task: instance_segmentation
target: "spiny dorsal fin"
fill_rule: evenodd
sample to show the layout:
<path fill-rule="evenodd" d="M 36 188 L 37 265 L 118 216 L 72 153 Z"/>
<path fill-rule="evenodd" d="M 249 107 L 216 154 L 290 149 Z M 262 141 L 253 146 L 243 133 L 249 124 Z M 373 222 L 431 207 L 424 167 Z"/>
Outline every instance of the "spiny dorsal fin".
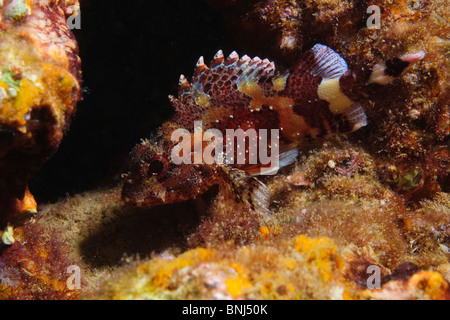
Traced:
<path fill-rule="evenodd" d="M 239 60 L 239 55 L 235 52 L 237 51 L 233 51 L 228 57 L 224 63 L 227 67 L 228 66 L 234 63 Z"/>
<path fill-rule="evenodd" d="M 225 59 L 222 50 L 219 50 L 214 57 L 209 68 L 205 65 L 202 58 L 199 59 L 192 80 L 192 86 L 195 90 L 199 90 L 203 89 L 203 92 L 210 95 L 213 100 L 217 90 L 223 90 L 228 91 L 234 88 L 234 85 L 239 85 L 240 82 L 253 80 L 258 81 L 265 80 L 273 76 L 275 69 L 275 64 L 267 59 L 262 60 L 258 57 L 250 58 L 245 54 L 241 59 L 238 54 L 234 51 Z"/>
<path fill-rule="evenodd" d="M 202 67 L 200 71 L 198 66 L 197 66 L 192 82 L 194 86 L 205 88 L 206 84 L 209 82 L 213 84 L 221 81 L 225 88 L 230 87 L 243 81 L 252 80 L 258 81 L 262 78 L 266 78 L 272 76 L 275 70 L 275 65 L 267 59 L 262 60 L 258 57 L 250 58 L 245 54 L 241 59 L 238 54 L 234 51 L 225 59 L 224 58 L 222 50 L 219 50 L 214 57 L 208 69 Z M 228 79 L 230 82 L 226 83 Z"/>
<path fill-rule="evenodd" d="M 197 82 L 195 81 L 199 75 L 208 70 L 210 69 L 205 65 L 203 56 L 201 56 L 198 61 L 196 65 L 196 67 L 193 74 L 193 83 Z"/>
<path fill-rule="evenodd" d="M 181 73 L 179 80 L 179 84 L 178 95 L 179 97 L 184 93 L 190 92 L 191 88 L 191 86 L 189 82 L 187 81 L 186 77 L 182 74 Z"/>
<path fill-rule="evenodd" d="M 275 71 L 275 64 L 267 59 L 261 60 L 258 56 L 252 59 L 240 78 L 236 81 L 238 85 L 243 82 L 250 81 L 254 81 L 258 82 L 262 80 L 265 80 L 273 76 Z"/>
<path fill-rule="evenodd" d="M 222 64 L 224 62 L 224 58 L 223 51 L 221 50 L 219 50 L 214 57 L 213 60 L 210 65 L 210 68 L 213 69 L 218 66 Z"/>
<path fill-rule="evenodd" d="M 245 103 L 247 100 L 243 93 L 238 90 L 239 84 L 253 81 L 261 83 L 267 81 L 272 78 L 275 72 L 275 64 L 267 59 L 262 60 L 258 56 L 252 59 L 246 55 L 240 58 L 238 54 L 234 51 L 225 59 L 222 49 L 216 53 L 208 68 L 204 62 L 204 58 L 200 57 L 196 65 L 191 82 L 190 84 L 182 74 L 180 77 L 178 95 L 178 99 L 171 98 L 171 103 L 180 115 L 196 112 L 201 112 L 206 106 L 211 107 L 236 107 L 239 102 Z"/>
<path fill-rule="evenodd" d="M 168 97 L 171 104 L 174 106 L 178 103 L 179 100 L 172 95 L 169 95 Z"/>

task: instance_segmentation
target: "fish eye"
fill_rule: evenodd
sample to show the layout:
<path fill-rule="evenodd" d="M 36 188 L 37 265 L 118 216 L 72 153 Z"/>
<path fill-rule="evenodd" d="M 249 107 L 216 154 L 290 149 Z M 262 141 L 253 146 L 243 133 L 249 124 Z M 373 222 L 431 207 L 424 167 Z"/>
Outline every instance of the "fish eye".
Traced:
<path fill-rule="evenodd" d="M 156 177 L 161 176 L 165 173 L 166 166 L 162 159 L 156 158 L 150 162 L 150 163 L 148 167 L 147 174 L 149 177 L 156 176 Z"/>
<path fill-rule="evenodd" d="M 164 168 L 164 164 L 159 160 L 153 160 L 150 164 L 148 170 L 148 175 L 151 176 L 159 175 L 162 171 Z"/>

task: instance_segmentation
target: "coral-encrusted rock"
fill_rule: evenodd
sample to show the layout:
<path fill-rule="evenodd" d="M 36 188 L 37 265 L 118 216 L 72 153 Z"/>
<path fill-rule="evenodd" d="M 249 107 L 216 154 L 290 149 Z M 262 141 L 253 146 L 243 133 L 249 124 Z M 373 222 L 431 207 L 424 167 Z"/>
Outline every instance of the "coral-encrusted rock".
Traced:
<path fill-rule="evenodd" d="M 28 180 L 37 172 L 42 165 L 57 149 L 75 111 L 76 104 L 80 97 L 80 83 L 81 79 L 80 62 L 76 40 L 67 25 L 69 15 L 76 14 L 79 4 L 77 0 L 63 1 L 41 0 L 37 1 L 7 0 L 0 3 L 0 175 L 0 225 L 9 221 L 9 216 L 23 209 L 17 199 L 22 200 L 26 193 Z"/>
<path fill-rule="evenodd" d="M 449 283 L 440 273 L 421 270 L 412 263 L 405 262 L 398 265 L 393 272 L 379 264 L 372 256 L 370 249 L 366 247 L 360 250 L 354 246 L 343 247 L 326 237 L 312 238 L 300 235 L 290 239 L 263 245 L 244 246 L 239 248 L 224 246 L 220 248 L 199 248 L 185 252 L 176 258 L 166 252 L 148 260 L 135 262 L 112 279 L 105 282 L 99 291 L 90 293 L 83 298 L 116 299 L 261 299 L 266 300 L 279 299 L 450 299 Z M 377 270 L 378 283 L 370 277 Z"/>
<path fill-rule="evenodd" d="M 220 249 L 209 249 L 199 248 L 185 252 L 176 258 L 168 254 L 163 254 L 150 260 L 137 263 L 115 279 L 106 283 L 94 298 L 106 299 L 296 299 L 343 299 L 344 288 L 339 281 L 343 262 L 339 251 L 333 241 L 327 238 L 308 238 L 303 235 L 268 246 L 244 246 L 238 249 L 226 246 Z"/>
<path fill-rule="evenodd" d="M 419 271 L 411 276 L 410 278 L 398 280 L 394 280 L 389 282 L 377 290 L 368 290 L 362 293 L 361 297 L 373 299 L 394 300 L 421 300 L 425 299 L 430 300 L 450 300 L 450 292 L 449 283 L 438 272 L 424 271 Z"/>

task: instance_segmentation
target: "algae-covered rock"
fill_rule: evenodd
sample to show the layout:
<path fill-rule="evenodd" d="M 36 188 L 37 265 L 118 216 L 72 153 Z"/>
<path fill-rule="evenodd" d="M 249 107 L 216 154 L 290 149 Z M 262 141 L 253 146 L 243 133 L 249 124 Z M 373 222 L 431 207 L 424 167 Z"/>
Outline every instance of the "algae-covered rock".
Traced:
<path fill-rule="evenodd" d="M 7 0 L 0 3 L 0 177 L 0 226 L 10 221 L 10 215 L 30 209 L 16 205 L 18 200 L 30 201 L 32 194 L 26 193 L 28 180 L 34 176 L 42 165 L 57 149 L 66 131 L 75 112 L 75 106 L 80 97 L 80 85 L 81 75 L 77 44 L 73 35 L 67 24 L 68 17 L 76 14 L 79 7 L 78 1 L 43 1 Z"/>

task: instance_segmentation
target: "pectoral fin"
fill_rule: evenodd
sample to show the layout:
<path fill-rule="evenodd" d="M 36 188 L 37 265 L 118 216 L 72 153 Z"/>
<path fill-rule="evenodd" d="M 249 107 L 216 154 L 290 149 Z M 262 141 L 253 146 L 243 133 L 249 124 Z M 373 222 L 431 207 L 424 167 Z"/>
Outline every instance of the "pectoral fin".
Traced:
<path fill-rule="evenodd" d="M 269 209 L 270 199 L 270 191 L 266 185 L 258 179 L 247 172 L 239 169 L 224 166 L 222 167 L 225 179 L 227 183 L 225 185 L 221 185 L 222 192 L 226 192 L 229 198 L 234 198 L 235 201 L 242 204 L 252 211 L 254 211 L 264 216 L 268 216 L 272 213 Z"/>

